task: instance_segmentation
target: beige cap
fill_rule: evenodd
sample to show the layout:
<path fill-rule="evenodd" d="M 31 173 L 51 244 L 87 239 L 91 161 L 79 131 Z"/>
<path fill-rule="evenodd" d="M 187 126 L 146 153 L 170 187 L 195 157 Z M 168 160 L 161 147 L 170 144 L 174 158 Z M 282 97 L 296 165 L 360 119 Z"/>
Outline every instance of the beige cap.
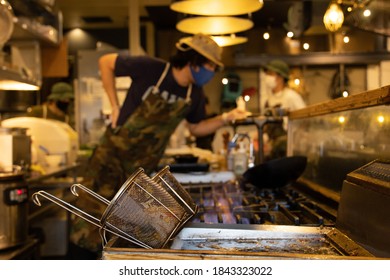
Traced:
<path fill-rule="evenodd" d="M 223 67 L 223 63 L 221 62 L 222 48 L 209 36 L 199 33 L 192 37 L 188 37 L 180 39 L 176 44 L 177 48 L 182 51 L 187 51 L 191 49 L 196 51 L 211 61 L 217 64 L 218 66 Z"/>

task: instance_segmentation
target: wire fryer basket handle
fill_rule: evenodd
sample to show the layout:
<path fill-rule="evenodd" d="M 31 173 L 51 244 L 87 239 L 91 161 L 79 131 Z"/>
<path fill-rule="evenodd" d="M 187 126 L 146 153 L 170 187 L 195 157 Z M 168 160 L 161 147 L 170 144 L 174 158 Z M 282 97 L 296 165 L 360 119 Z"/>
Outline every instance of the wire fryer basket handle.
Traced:
<path fill-rule="evenodd" d="M 39 198 L 39 196 L 41 196 L 61 207 L 77 216 L 98 227 L 101 227 L 100 220 L 97 218 L 83 211 L 71 204 L 65 201 L 60 199 L 53 195 L 45 191 L 38 191 L 33 194 L 32 197 L 33 202 L 38 206 L 41 206 L 41 202 Z"/>
<path fill-rule="evenodd" d="M 77 191 L 77 188 L 79 188 L 81 189 L 95 198 L 105 204 L 108 205 L 110 204 L 110 201 L 96 193 L 97 192 L 94 192 L 88 188 L 80 184 L 73 184 L 70 189 L 73 195 L 74 195 L 78 197 L 79 195 Z"/>
<path fill-rule="evenodd" d="M 124 232 L 119 229 L 114 228 L 114 231 L 102 225 L 99 219 L 85 212 L 71 204 L 45 191 L 38 191 L 33 194 L 32 197 L 33 202 L 38 206 L 42 206 L 39 196 L 41 196 L 57 205 L 66 210 L 81 218 L 90 223 L 107 232 L 111 233 L 132 243 L 147 249 L 151 249 L 151 247 L 144 243 L 136 239 L 128 234 Z M 76 191 L 76 196 L 78 196 L 77 193 Z M 74 194 L 72 190 L 73 195 Z"/>

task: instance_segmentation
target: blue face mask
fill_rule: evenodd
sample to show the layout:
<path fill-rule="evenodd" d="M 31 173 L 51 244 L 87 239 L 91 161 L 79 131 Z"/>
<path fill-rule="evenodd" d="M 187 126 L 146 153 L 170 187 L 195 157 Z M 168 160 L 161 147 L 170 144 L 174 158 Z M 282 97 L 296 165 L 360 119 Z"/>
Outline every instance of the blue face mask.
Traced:
<path fill-rule="evenodd" d="M 200 87 L 204 85 L 212 79 L 215 73 L 216 72 L 207 69 L 202 65 L 200 67 L 198 72 L 195 71 L 193 67 L 190 67 L 192 75 L 194 79 L 195 83 L 195 85 L 200 86 Z"/>

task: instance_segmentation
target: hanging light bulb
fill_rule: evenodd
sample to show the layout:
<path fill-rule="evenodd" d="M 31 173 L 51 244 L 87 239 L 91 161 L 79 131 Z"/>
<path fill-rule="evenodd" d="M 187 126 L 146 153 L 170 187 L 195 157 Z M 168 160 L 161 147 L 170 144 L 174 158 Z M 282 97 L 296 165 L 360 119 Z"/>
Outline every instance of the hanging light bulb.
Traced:
<path fill-rule="evenodd" d="M 325 13 L 323 19 L 324 24 L 326 29 L 332 32 L 334 32 L 341 28 L 342 25 L 344 20 L 344 15 L 342 10 L 338 4 L 334 2 L 332 2 Z"/>

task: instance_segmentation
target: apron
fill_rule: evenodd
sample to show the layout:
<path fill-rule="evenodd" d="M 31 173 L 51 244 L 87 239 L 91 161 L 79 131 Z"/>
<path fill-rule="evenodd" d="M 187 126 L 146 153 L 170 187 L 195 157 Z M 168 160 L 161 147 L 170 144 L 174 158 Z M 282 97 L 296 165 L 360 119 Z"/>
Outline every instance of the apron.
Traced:
<path fill-rule="evenodd" d="M 126 180 L 138 167 L 142 167 L 147 175 L 155 171 L 159 162 L 162 157 L 171 136 L 178 125 L 184 118 L 189 108 L 192 85 L 189 86 L 185 100 L 179 100 L 173 103 L 169 103 L 159 93 L 159 88 L 170 68 L 170 64 L 168 62 L 156 85 L 149 87 L 143 96 L 143 101 L 121 127 L 113 129 L 109 125 L 89 161 L 87 167 L 87 173 L 85 177 L 85 185 L 109 200 L 114 196 Z M 101 239 L 98 234 L 93 237 L 91 231 L 87 231 L 87 226 L 97 234 L 98 228 L 80 219 L 76 219 L 78 223 L 74 223 L 71 232 L 71 242 L 93 251 L 99 250 Z M 81 196 L 78 201 L 84 209 L 89 205 L 87 212 L 93 211 L 101 214 L 102 206 L 93 202 L 86 196 L 80 200 Z"/>

